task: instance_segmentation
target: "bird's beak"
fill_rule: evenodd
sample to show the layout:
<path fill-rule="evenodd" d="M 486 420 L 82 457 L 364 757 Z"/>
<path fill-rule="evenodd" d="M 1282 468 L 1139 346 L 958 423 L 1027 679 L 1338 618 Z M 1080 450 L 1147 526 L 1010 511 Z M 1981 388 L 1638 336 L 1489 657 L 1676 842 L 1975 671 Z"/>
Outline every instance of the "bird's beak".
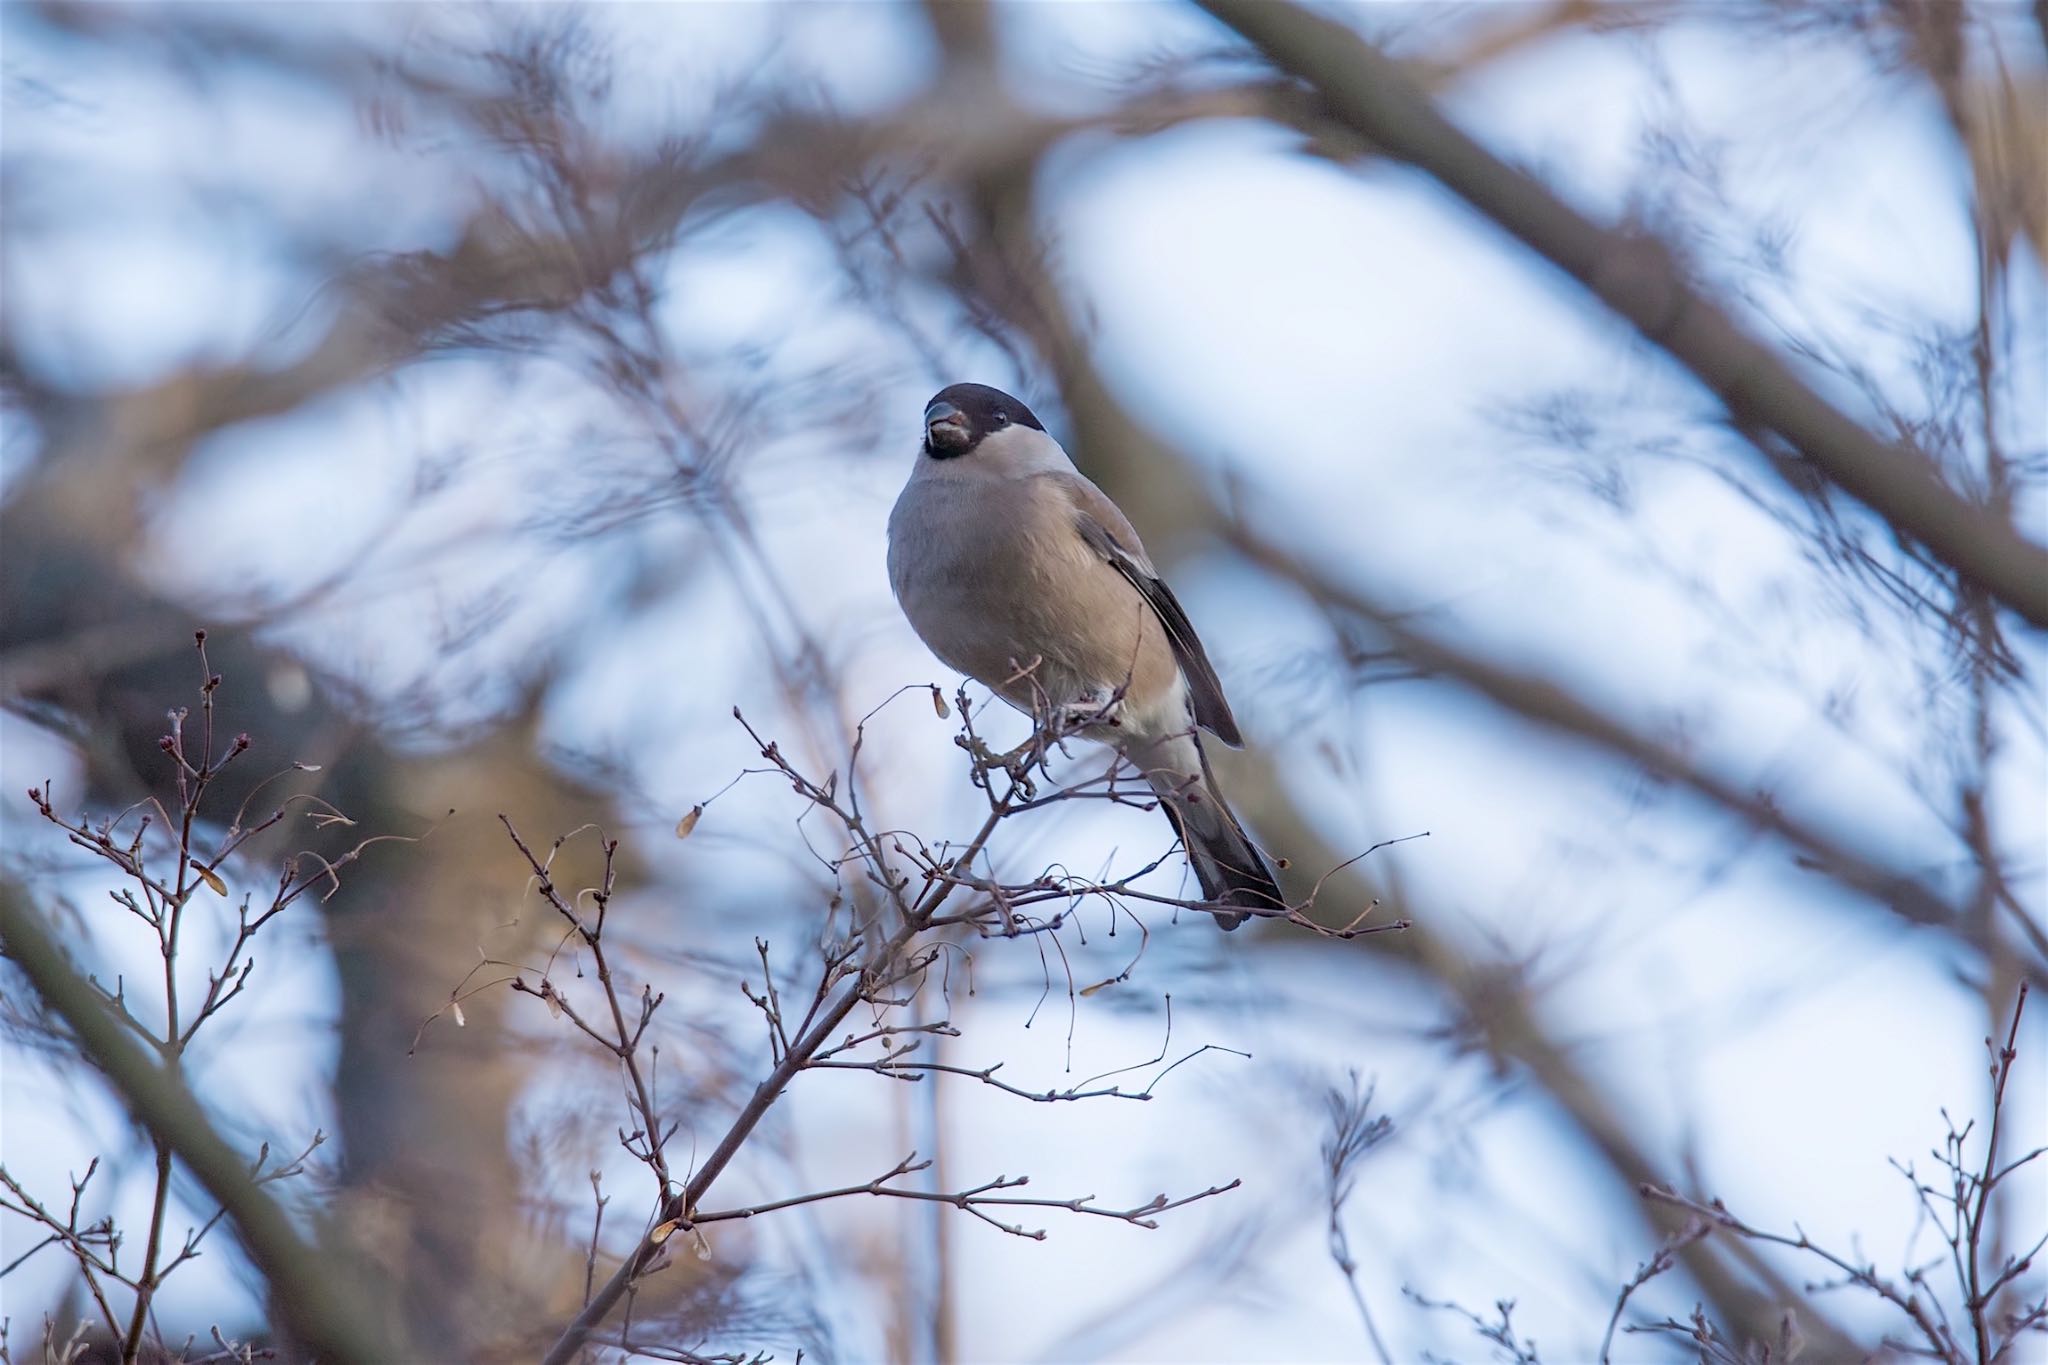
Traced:
<path fill-rule="evenodd" d="M 939 401 L 930 405 L 925 412 L 928 444 L 940 449 L 956 449 L 966 446 L 969 434 L 969 424 L 966 415 L 951 402 Z"/>

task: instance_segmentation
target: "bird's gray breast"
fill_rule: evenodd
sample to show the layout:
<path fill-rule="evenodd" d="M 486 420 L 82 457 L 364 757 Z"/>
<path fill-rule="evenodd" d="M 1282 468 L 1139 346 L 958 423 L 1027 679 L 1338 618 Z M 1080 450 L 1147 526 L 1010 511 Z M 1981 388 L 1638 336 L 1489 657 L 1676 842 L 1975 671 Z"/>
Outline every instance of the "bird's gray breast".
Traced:
<path fill-rule="evenodd" d="M 917 479 L 908 484 L 891 515 L 888 559 L 892 587 L 915 631 L 941 660 L 1015 700 L 1031 688 L 1014 680 L 1017 668 L 1038 661 L 1037 685 L 1055 702 L 1096 683 L 1073 647 L 1085 634 L 1089 593 L 1077 590 L 1082 577 L 1092 580 L 1102 568 L 1071 529 L 1071 510 L 1048 503 L 1028 481 Z"/>

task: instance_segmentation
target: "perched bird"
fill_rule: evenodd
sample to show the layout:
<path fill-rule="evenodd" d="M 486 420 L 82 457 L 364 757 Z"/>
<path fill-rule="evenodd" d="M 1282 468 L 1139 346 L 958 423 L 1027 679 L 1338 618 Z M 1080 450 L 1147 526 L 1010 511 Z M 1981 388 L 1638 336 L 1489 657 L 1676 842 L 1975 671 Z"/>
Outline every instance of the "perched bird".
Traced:
<path fill-rule="evenodd" d="M 1183 609 L 1158 575 L 1128 520 L 1100 488 L 1083 476 L 1026 405 L 994 387 L 964 382 L 943 389 L 926 407 L 923 448 L 890 517 L 888 563 L 892 588 L 910 623 L 934 654 L 1021 710 L 1086 718 L 1107 712 L 1115 724 L 1084 724 L 1083 736 L 1120 748 L 1140 767 L 1177 828 L 1207 902 L 1277 911 L 1286 905 L 1273 871 L 1221 797 L 1197 732 L 1203 728 L 1234 748 L 1242 742 L 1221 685 Z M 1218 910 L 1217 925 L 1234 930 L 1248 915 Z"/>

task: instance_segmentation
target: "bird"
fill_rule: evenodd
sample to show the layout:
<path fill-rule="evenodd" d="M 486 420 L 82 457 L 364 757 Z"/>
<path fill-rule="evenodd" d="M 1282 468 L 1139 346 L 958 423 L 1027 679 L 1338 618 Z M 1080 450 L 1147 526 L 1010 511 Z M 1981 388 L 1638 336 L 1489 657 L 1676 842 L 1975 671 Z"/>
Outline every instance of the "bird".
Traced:
<path fill-rule="evenodd" d="M 887 560 L 892 590 L 914 631 L 939 659 L 1027 714 L 1069 717 L 1081 736 L 1119 748 L 1141 770 L 1173 824 L 1218 927 L 1234 930 L 1255 912 L 1284 913 L 1288 906 L 1272 866 L 1224 800 L 1203 747 L 1202 730 L 1234 749 L 1244 742 L 1219 680 L 1186 613 L 1158 573 L 1126 515 L 1075 464 L 1023 401 L 980 383 L 955 383 L 935 394 L 924 411 L 924 438 L 914 467 L 889 517 Z"/>

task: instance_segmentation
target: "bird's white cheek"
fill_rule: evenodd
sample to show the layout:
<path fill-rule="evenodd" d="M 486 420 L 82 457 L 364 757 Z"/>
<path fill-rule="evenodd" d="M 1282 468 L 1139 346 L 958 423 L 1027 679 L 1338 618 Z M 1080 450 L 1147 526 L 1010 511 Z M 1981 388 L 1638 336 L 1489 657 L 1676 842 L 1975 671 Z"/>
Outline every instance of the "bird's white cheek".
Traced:
<path fill-rule="evenodd" d="M 1028 427 L 1013 426 L 987 436 L 969 459 L 980 460 L 987 466 L 998 468 L 1008 476 L 1023 476 L 1052 472 L 1075 472 L 1072 462 L 1058 442 L 1047 434 Z"/>

